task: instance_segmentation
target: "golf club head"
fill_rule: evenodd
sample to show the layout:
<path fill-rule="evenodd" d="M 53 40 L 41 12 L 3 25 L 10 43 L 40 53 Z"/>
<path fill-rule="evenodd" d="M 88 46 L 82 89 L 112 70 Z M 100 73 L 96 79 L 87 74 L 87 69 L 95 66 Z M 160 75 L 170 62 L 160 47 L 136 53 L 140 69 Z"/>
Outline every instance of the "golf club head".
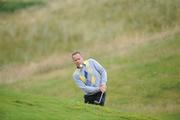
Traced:
<path fill-rule="evenodd" d="M 96 104 L 100 104 L 102 99 L 103 94 L 102 92 L 99 100 L 100 101 L 95 100 L 94 103 Z"/>
<path fill-rule="evenodd" d="M 99 101 L 95 100 L 94 103 L 96 104 L 100 104 L 101 101 Z"/>

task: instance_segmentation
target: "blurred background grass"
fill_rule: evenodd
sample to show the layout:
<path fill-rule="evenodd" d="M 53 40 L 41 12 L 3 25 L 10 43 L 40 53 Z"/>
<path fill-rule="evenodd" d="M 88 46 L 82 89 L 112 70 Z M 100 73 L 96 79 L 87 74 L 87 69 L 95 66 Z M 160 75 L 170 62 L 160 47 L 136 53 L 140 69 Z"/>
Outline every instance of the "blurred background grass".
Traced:
<path fill-rule="evenodd" d="M 23 0 L 24 2 L 20 1 L 15 4 L 17 2 L 13 1 L 6 0 L 7 2 L 7 6 L 11 6 L 13 4 L 11 9 L 17 9 L 20 5 L 23 9 L 24 4 L 30 5 L 32 7 L 24 11 L 17 11 L 13 10 L 13 13 L 2 14 L 0 17 L 0 34 L 1 38 L 0 43 L 0 52 L 1 50 L 0 59 L 0 65 L 2 66 L 5 64 L 23 62 L 30 61 L 38 57 L 44 56 L 48 56 L 52 54 L 61 54 L 65 52 L 69 52 L 75 49 L 86 48 L 86 44 L 90 44 L 92 46 L 95 44 L 100 44 L 100 41 L 109 41 L 113 40 L 118 37 L 125 34 L 129 35 L 138 33 L 139 34 L 147 34 L 169 29 L 179 25 L 179 12 L 180 14 L 179 5 L 179 0 L 175 0 L 171 1 L 167 0 L 154 0 L 150 1 L 146 0 L 137 0 L 136 2 L 132 0 L 115 0 L 111 1 L 105 0 L 94 1 L 96 0 L 89 1 L 77 0 L 75 4 L 73 0 L 59 1 L 46 1 L 48 0 L 37 1 Z M 44 7 L 39 7 L 35 4 L 44 3 Z M 32 5 L 36 5 L 33 8 Z"/>

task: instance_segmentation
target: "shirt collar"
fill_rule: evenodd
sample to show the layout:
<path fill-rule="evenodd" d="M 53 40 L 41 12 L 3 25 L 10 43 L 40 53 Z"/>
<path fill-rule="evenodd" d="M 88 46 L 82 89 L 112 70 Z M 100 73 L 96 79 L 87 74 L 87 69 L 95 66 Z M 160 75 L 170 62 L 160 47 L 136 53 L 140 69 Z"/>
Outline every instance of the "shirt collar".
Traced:
<path fill-rule="evenodd" d="M 77 66 L 77 69 L 81 69 L 85 66 L 87 65 L 84 63 L 84 60 L 82 65 L 84 66 L 80 67 Z"/>

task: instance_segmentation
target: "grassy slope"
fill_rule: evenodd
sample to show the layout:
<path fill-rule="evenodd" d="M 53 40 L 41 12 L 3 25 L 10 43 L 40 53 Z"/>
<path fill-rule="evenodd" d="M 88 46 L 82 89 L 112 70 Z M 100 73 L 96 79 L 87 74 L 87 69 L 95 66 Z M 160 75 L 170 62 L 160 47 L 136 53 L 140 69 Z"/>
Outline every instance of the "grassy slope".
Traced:
<path fill-rule="evenodd" d="M 51 97 L 35 96 L 28 94 L 16 93 L 6 89 L 0 89 L 0 118 L 4 120 L 18 120 L 22 119 L 31 120 L 62 120 L 60 119 L 67 120 L 82 120 L 86 118 L 88 120 L 110 120 L 108 119 L 117 120 L 155 120 L 155 119 L 138 115 L 132 115 L 119 112 L 119 111 L 106 108 L 104 108 L 97 106 L 85 105 L 81 103 L 76 103 L 75 101 L 64 99 L 58 99 Z"/>
<path fill-rule="evenodd" d="M 150 113 L 158 115 L 164 114 L 174 116 L 174 119 L 179 119 L 178 115 L 179 113 L 180 105 L 179 107 L 180 101 L 179 102 L 180 94 L 179 96 L 180 88 L 180 68 L 177 66 L 180 66 L 179 62 L 180 58 L 179 53 L 180 49 L 179 48 L 180 43 L 179 41 L 180 37 L 178 32 L 176 35 L 167 37 L 162 40 L 156 40 L 142 47 L 141 47 L 129 54 L 125 57 L 116 57 L 111 61 L 105 61 L 109 64 L 110 72 L 110 77 L 112 81 L 109 86 L 113 86 L 110 90 L 112 95 L 110 99 L 113 106 L 116 107 L 118 102 L 120 108 L 130 111 L 138 111 L 150 114 Z M 113 68 L 111 65 L 119 67 Z"/>
<path fill-rule="evenodd" d="M 81 109 L 86 109 L 92 114 L 94 110 L 100 115 L 101 109 L 96 110 L 93 106 L 89 108 L 79 103 L 77 105 L 75 101 L 82 101 L 82 93 L 75 85 L 71 77 L 73 69 L 69 56 L 62 60 L 61 54 L 68 51 L 79 48 L 79 43 L 86 44 L 92 41 L 92 47 L 85 51 L 83 47 L 79 49 L 96 58 L 107 68 L 109 74 L 107 107 L 119 109 L 124 112 L 131 112 L 154 116 L 169 120 L 179 120 L 179 111 L 180 106 L 179 95 L 179 63 L 180 59 L 179 54 L 179 33 L 155 38 L 149 41 L 144 40 L 143 44 L 139 44 L 138 40 L 144 35 L 152 35 L 166 29 L 171 29 L 173 34 L 173 27 L 179 25 L 178 4 L 179 0 L 169 1 L 170 0 L 162 1 L 149 1 L 147 5 L 143 0 L 138 0 L 136 4 L 129 0 L 116 0 L 109 2 L 105 0 L 98 2 L 92 1 L 86 4 L 80 0 L 75 5 L 72 1 L 66 2 L 61 2 L 55 1 L 56 4 L 47 5 L 42 11 L 30 10 L 19 12 L 13 14 L 1 15 L 1 30 L 0 34 L 1 38 L 0 44 L 1 58 L 1 65 L 9 64 L 31 60 L 35 58 L 50 54 L 58 51 L 60 54 L 59 59 L 52 58 L 49 64 L 40 66 L 43 61 L 39 62 L 37 66 L 32 64 L 32 68 L 28 71 L 15 68 L 3 71 L 3 68 L 0 74 L 3 76 L 5 72 L 9 76 L 14 75 L 2 80 L 15 80 L 10 84 L 2 85 L 14 90 L 17 90 L 21 93 L 15 95 L 10 91 L 2 91 L 0 104 L 4 111 L 0 113 L 9 119 L 17 114 L 17 119 L 21 117 L 18 113 L 23 113 L 24 117 L 34 117 L 38 119 L 45 119 L 47 118 L 56 119 L 55 113 L 65 113 L 58 116 L 63 118 L 68 115 L 64 111 L 70 112 L 63 104 L 69 107 L 72 103 L 75 109 L 69 119 L 74 115 L 81 118 L 87 115 L 91 118 L 91 114 L 85 113 L 79 115 L 80 111 L 86 112 Z M 54 109 L 50 111 L 40 108 L 36 108 L 38 114 L 32 115 L 35 109 L 27 109 L 28 105 L 37 101 L 34 99 L 38 99 L 38 103 L 42 103 L 43 108 Z M 47 98 L 35 96 L 28 100 L 25 95 L 21 94 L 23 92 L 34 94 L 48 96 L 55 96 L 58 98 L 47 97 Z M 102 112 L 119 119 L 118 112 L 109 109 Z M 131 37 L 123 42 L 119 35 L 130 35 L 135 34 L 135 38 Z M 102 40 L 105 40 L 104 47 L 100 46 Z M 30 72 L 30 76 L 19 77 Z M 22 105 L 22 109 L 18 105 L 22 103 L 26 106 Z M 65 99 L 66 103 L 58 99 Z M 6 115 L 7 111 L 13 114 Z M 19 19 L 23 17 L 24 22 Z M 46 99 L 51 102 L 42 101 Z M 101 117 L 105 119 L 106 114 Z M 21 98 L 26 99 L 25 103 Z M 74 101 L 67 101 L 72 98 Z M 125 54 L 120 54 L 125 50 Z M 27 67 L 31 67 L 31 65 L 25 65 Z M 11 97 L 16 103 L 11 101 Z M 98 115 L 93 118 L 98 119 Z M 56 107 L 57 103 L 61 104 Z M 120 6 L 113 7 L 118 4 Z M 112 115 L 112 111 L 116 113 Z M 48 115 L 49 111 L 52 115 Z M 12 38 L 17 38 L 12 40 Z"/>
<path fill-rule="evenodd" d="M 180 89 L 179 78 L 179 62 L 180 58 L 179 53 L 179 41 L 180 37 L 178 32 L 177 34 L 165 38 L 159 39 L 155 39 L 152 41 L 136 48 L 124 56 L 112 55 L 111 57 L 105 56 L 98 59 L 104 64 L 108 71 L 109 75 L 109 79 L 108 86 L 109 86 L 108 93 L 107 102 L 106 106 L 113 108 L 120 109 L 121 111 L 138 113 L 155 116 L 164 119 L 179 120 L 179 102 L 180 94 L 179 96 Z M 8 85 L 12 90 L 12 88 L 17 90 L 34 94 L 46 95 L 51 96 L 55 96 L 61 99 L 64 98 L 72 99 L 76 101 L 82 101 L 82 94 L 72 81 L 71 75 L 73 71 L 71 66 L 49 73 L 42 74 L 38 74 L 23 80 Z"/>

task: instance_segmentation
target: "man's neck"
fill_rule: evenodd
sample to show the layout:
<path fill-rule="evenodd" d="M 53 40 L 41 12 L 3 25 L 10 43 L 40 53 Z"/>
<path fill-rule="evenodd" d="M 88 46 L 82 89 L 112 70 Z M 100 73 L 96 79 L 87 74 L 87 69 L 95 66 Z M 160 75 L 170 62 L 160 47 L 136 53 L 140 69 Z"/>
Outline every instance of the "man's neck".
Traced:
<path fill-rule="evenodd" d="M 84 65 L 85 67 L 85 65 L 83 62 L 81 65 L 77 66 L 78 69 L 82 69 Z"/>

